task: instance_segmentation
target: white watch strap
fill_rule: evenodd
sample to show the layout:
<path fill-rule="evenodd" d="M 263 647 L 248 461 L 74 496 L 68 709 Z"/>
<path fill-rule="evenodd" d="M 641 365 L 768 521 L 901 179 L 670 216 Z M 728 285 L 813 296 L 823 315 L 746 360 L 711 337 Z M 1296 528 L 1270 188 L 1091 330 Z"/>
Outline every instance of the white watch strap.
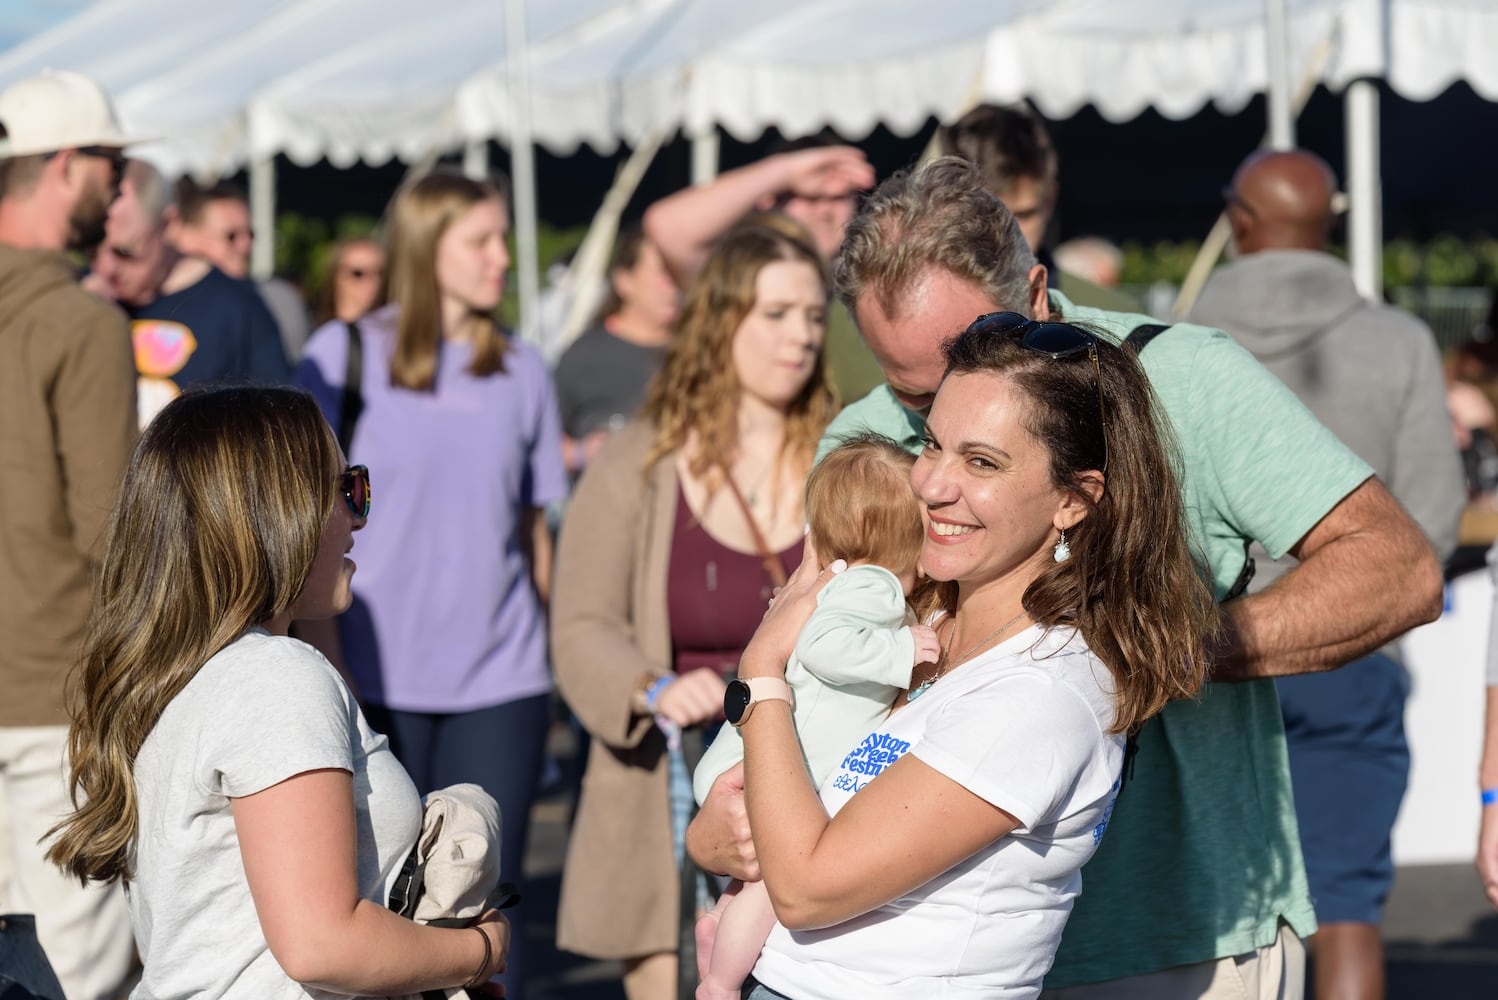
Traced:
<path fill-rule="evenodd" d="M 750 706 L 766 700 L 781 700 L 794 705 L 792 691 L 788 683 L 781 678 L 766 677 L 742 679 L 750 691 Z"/>

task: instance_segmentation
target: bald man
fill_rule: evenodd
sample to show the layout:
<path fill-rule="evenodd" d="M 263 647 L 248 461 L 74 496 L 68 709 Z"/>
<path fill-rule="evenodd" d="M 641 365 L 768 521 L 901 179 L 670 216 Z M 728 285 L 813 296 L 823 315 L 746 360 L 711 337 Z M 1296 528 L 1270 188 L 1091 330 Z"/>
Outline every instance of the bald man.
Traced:
<path fill-rule="evenodd" d="M 1336 179 L 1326 162 L 1306 151 L 1256 153 L 1239 168 L 1226 195 L 1237 259 L 1214 274 L 1189 318 L 1227 331 L 1301 398 L 1317 417 L 1370 465 L 1428 536 L 1443 561 L 1453 548 L 1466 492 L 1447 410 L 1439 357 L 1431 333 L 1420 321 L 1396 309 L 1362 300 L 1343 261 L 1323 251 L 1335 220 Z M 1335 671 L 1278 679 L 1303 850 L 1319 928 L 1313 940 L 1317 1000 L 1384 997 L 1384 966 L 1379 924 L 1393 874 L 1389 836 L 1406 784 L 1409 760 L 1402 722 L 1407 683 L 1397 649 L 1391 645 Z M 1268 587 L 1290 567 L 1258 550 L 1254 591 Z"/>

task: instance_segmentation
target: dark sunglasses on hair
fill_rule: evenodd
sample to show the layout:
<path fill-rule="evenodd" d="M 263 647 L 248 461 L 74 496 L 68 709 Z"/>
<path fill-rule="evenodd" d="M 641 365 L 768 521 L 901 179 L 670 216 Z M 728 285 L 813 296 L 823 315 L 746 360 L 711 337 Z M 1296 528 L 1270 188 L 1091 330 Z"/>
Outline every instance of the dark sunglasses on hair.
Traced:
<path fill-rule="evenodd" d="M 1100 471 L 1106 473 L 1108 461 L 1108 446 L 1106 416 L 1101 387 L 1101 375 L 1096 336 L 1072 324 L 1031 320 L 1018 313 L 1005 311 L 981 315 L 969 325 L 966 332 L 1018 339 L 1022 347 L 1033 352 L 1045 355 L 1053 360 L 1065 359 L 1085 352 L 1091 361 L 1095 374 L 1095 382 L 1104 447 L 1104 459 Z"/>
<path fill-rule="evenodd" d="M 366 465 L 353 465 L 339 476 L 338 487 L 350 510 L 357 518 L 367 518 L 370 512 L 371 498 L 370 473 Z"/>

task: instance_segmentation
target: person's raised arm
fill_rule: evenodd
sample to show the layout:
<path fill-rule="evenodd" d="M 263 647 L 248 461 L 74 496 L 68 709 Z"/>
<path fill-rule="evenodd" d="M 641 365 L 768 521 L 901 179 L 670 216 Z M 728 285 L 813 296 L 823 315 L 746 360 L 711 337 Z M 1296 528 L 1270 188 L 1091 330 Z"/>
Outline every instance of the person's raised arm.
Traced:
<path fill-rule="evenodd" d="M 240 853 L 259 922 L 272 955 L 290 978 L 304 985 L 346 994 L 389 996 L 482 982 L 503 971 L 510 938 L 509 922 L 495 910 L 482 915 L 477 928 L 443 929 L 418 924 L 360 896 L 357 881 L 357 835 L 351 774 L 338 768 L 304 772 L 256 793 L 231 800 Z"/>
<path fill-rule="evenodd" d="M 1418 526 L 1378 480 L 1370 477 L 1328 512 L 1291 550 L 1300 563 L 1264 591 L 1224 604 L 1225 639 L 1215 658 L 1213 681 L 1258 679 L 1327 670 L 1355 660 L 1416 626 L 1433 620 L 1441 614 L 1442 573 L 1431 546 Z"/>
<path fill-rule="evenodd" d="M 643 220 L 645 233 L 659 249 L 677 282 L 684 288 L 701 269 L 718 238 L 742 217 L 756 210 L 768 210 L 780 196 L 834 197 L 873 187 L 874 173 L 860 149 L 846 146 L 826 146 L 774 155 L 725 173 L 706 185 L 686 188 L 651 205 Z"/>

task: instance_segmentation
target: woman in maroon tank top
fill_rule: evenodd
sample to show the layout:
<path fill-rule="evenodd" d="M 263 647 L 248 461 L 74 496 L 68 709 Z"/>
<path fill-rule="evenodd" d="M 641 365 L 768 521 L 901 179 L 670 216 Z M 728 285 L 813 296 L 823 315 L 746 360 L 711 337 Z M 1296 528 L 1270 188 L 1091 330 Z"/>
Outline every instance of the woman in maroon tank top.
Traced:
<path fill-rule="evenodd" d="M 673 806 L 680 826 L 691 806 L 689 780 L 675 737 L 677 730 L 714 725 L 720 718 L 724 688 L 774 589 L 798 563 L 804 530 L 803 491 L 818 439 L 836 409 L 820 355 L 828 290 L 825 268 L 807 233 L 789 219 L 754 217 L 724 236 L 689 292 L 677 333 L 638 420 L 610 438 L 577 487 L 561 536 L 553 608 L 553 657 L 558 686 L 593 739 L 564 876 L 557 943 L 567 950 L 625 961 L 625 990 L 631 1000 L 668 1000 L 675 995 L 679 909 L 679 832 L 673 837 Z"/>

